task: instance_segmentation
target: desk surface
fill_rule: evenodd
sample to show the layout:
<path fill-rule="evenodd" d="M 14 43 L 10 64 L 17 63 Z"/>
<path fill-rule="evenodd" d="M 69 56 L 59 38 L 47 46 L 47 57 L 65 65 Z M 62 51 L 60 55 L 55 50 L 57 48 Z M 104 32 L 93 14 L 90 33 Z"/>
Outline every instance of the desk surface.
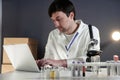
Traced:
<path fill-rule="evenodd" d="M 120 78 L 120 76 L 107 76 L 106 72 L 105 74 L 104 71 L 101 71 L 98 76 L 96 73 L 91 73 L 87 72 L 86 75 L 86 77 L 71 77 L 70 74 L 71 74 L 70 71 L 65 71 L 67 72 L 63 71 L 64 72 L 61 71 L 60 75 L 62 75 L 58 78 L 60 79 L 50 79 L 46 77 L 45 76 L 46 73 L 43 74 L 43 72 L 37 73 L 39 72 L 31 72 L 17 71 L 12 71 L 14 72 L 3 73 L 5 74 L 0 74 L 0 80 L 97 80 L 95 79 L 100 80 L 119 80 Z"/>

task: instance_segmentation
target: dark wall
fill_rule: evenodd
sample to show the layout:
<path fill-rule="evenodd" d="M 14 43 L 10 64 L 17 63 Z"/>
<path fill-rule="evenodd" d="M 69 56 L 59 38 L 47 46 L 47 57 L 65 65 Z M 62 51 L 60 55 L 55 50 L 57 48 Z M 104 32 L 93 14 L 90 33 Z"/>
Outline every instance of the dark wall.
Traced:
<path fill-rule="evenodd" d="M 3 0 L 2 5 L 2 25 L 3 29 L 2 33 L 3 31 L 3 36 L 17 36 L 18 35 L 17 31 L 18 33 L 18 28 L 17 30 L 18 26 L 18 4 L 16 0 Z"/>
<path fill-rule="evenodd" d="M 6 37 L 10 36 L 11 37 L 29 37 L 37 39 L 39 42 L 38 50 L 39 56 L 37 57 L 42 58 L 44 54 L 44 48 L 47 41 L 47 38 L 50 31 L 55 28 L 54 27 L 53 24 L 49 18 L 48 13 L 47 11 L 50 4 L 53 0 L 3 0 L 3 26 L 2 24 L 3 30 L 3 36 Z M 120 43 L 109 43 L 109 45 L 103 46 L 105 43 L 110 41 L 111 39 L 111 34 L 114 30 L 118 30 L 120 31 L 120 9 L 119 10 L 120 4 L 120 0 L 70 0 L 74 3 L 76 10 L 76 19 L 82 19 L 83 21 L 83 22 L 94 25 L 99 28 L 101 39 L 101 48 L 103 48 L 104 46 L 103 52 L 102 56 L 101 54 L 102 61 L 106 61 L 108 59 L 112 59 L 113 54 L 118 54 L 120 57 Z"/>

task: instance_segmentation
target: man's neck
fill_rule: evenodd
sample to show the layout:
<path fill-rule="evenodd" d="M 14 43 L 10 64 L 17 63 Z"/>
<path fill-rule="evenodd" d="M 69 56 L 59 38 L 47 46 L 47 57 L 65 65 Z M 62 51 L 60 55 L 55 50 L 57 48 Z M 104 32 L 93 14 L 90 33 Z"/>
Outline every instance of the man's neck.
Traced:
<path fill-rule="evenodd" d="M 66 34 L 70 35 L 75 33 L 77 30 L 80 24 L 74 23 L 70 28 L 68 32 Z"/>

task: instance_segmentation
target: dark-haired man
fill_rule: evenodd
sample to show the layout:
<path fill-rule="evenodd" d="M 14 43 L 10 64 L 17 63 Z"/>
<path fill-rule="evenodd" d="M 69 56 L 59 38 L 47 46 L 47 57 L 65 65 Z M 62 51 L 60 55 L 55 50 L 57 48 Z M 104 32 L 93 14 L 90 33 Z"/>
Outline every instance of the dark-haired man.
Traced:
<path fill-rule="evenodd" d="M 57 29 L 52 30 L 49 35 L 47 45 L 46 43 L 45 55 L 43 59 L 37 60 L 37 63 L 39 67 L 47 65 L 53 66 L 57 66 L 68 67 L 75 61 L 79 61 L 83 62 L 86 61 L 86 56 L 88 49 L 90 49 L 89 45 L 90 45 L 91 40 L 90 38 L 88 25 L 86 24 L 81 20 L 75 20 L 75 10 L 74 6 L 72 2 L 68 0 L 54 0 L 50 6 L 48 10 L 48 13 L 56 28 Z M 93 31 L 94 35 L 93 35 L 95 40 L 97 40 L 97 44 L 95 44 L 93 49 L 97 51 L 101 50 L 100 49 L 100 43 L 99 30 L 94 26 L 92 26 Z"/>

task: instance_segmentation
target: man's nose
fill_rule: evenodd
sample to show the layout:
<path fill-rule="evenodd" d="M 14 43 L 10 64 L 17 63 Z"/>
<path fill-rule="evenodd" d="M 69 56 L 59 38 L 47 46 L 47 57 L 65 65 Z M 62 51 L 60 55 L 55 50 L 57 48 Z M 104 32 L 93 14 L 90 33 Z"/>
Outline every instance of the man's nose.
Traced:
<path fill-rule="evenodd" d="M 55 28 L 56 27 L 60 26 L 58 25 L 60 24 L 56 21 L 54 21 Z"/>

